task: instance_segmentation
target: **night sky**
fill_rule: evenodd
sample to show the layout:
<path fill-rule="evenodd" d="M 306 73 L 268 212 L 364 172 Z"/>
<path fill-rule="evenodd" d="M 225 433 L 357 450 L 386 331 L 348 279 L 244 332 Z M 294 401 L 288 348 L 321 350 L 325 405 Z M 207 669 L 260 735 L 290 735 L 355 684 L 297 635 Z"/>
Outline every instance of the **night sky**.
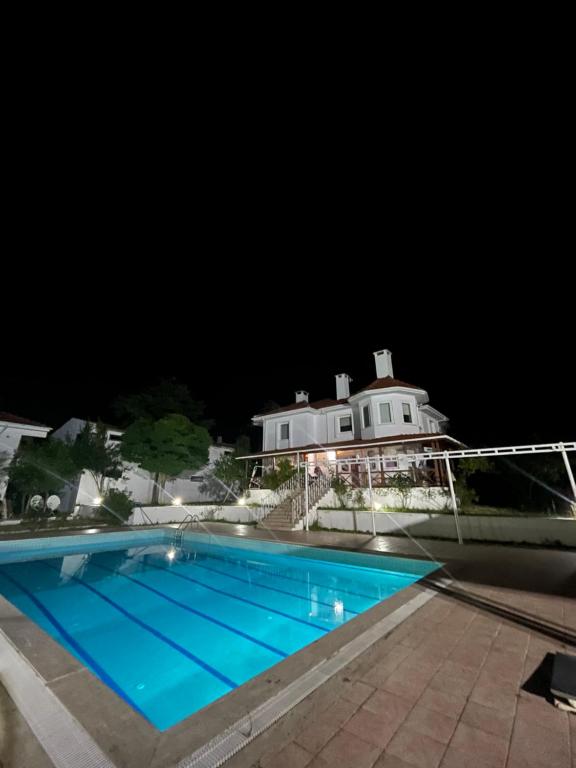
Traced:
<path fill-rule="evenodd" d="M 451 418 L 449 433 L 473 446 L 576 439 L 576 419 L 574 375 L 575 351 L 573 277 L 541 248 L 539 237 L 530 243 L 530 255 L 517 246 L 513 256 L 506 255 L 510 237 L 492 246 L 500 255 L 486 256 L 489 237 L 478 237 L 476 244 L 434 241 L 429 252 L 388 246 L 384 231 L 380 245 L 333 238 L 314 256 L 317 243 L 308 242 L 302 252 L 284 243 L 264 256 L 261 240 L 250 257 L 250 244 L 239 234 L 238 252 L 220 250 L 217 241 L 176 259 L 158 257 L 156 265 L 134 257 L 117 270 L 113 259 L 89 257 L 43 284 L 41 276 L 22 275 L 22 286 L 33 291 L 35 300 L 24 290 L 10 291 L 3 316 L 12 318 L 2 344 L 0 408 L 57 427 L 72 415 L 115 422 L 110 406 L 116 395 L 135 391 L 163 377 L 175 377 L 187 383 L 215 422 L 214 433 L 229 441 L 250 429 L 250 417 L 270 402 L 291 403 L 296 389 L 308 389 L 311 399 L 335 397 L 335 373 L 350 373 L 353 392 L 376 378 L 372 352 L 386 347 L 392 351 L 395 377 L 428 389 L 431 404 Z M 528 248 L 528 236 L 517 243 Z"/>

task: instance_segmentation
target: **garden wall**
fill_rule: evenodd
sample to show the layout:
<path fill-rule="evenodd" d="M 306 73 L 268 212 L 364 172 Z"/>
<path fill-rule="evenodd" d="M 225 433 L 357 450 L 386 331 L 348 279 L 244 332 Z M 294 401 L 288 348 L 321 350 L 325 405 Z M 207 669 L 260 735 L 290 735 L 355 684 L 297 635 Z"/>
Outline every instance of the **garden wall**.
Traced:
<path fill-rule="evenodd" d="M 564 546 L 576 547 L 576 519 L 541 517 L 460 515 L 459 519 L 463 538 L 467 540 L 540 544 L 558 543 Z M 374 512 L 374 516 L 377 533 L 401 533 L 403 529 L 412 536 L 421 537 L 457 539 L 454 517 L 450 514 L 441 514 L 410 512 L 403 513 Z M 323 528 L 332 528 L 362 532 L 372 532 L 372 513 L 367 511 L 335 510 L 319 509 L 318 514 L 318 523 Z"/>

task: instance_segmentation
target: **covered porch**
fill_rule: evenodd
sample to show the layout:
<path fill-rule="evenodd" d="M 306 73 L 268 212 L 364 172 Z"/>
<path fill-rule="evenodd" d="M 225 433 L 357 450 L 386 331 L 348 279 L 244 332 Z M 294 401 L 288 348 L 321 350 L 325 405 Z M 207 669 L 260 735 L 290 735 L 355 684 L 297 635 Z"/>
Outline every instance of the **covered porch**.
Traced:
<path fill-rule="evenodd" d="M 260 488 L 263 475 L 278 468 L 279 463 L 288 461 L 297 471 L 307 467 L 310 477 L 317 477 L 328 474 L 353 488 L 384 488 L 397 484 L 401 475 L 414 487 L 446 487 L 448 483 L 446 463 L 440 458 L 426 459 L 425 454 L 452 450 L 462 446 L 460 442 L 446 435 L 417 435 L 369 440 L 357 440 L 346 443 L 306 446 L 278 451 L 259 452 L 239 458 L 255 461 L 251 476 L 251 487 Z"/>

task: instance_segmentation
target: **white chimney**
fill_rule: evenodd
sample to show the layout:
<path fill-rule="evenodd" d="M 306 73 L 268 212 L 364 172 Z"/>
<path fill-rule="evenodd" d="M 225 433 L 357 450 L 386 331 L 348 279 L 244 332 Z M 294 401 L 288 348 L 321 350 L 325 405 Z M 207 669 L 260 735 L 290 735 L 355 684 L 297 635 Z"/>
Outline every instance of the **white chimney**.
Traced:
<path fill-rule="evenodd" d="M 309 398 L 309 393 L 303 390 L 299 390 L 301 391 L 296 391 L 295 395 L 296 397 L 296 403 L 304 402 L 308 402 Z"/>
<path fill-rule="evenodd" d="M 350 382 L 352 381 L 349 375 L 344 373 L 335 375 L 336 381 L 336 399 L 339 400 L 344 399 L 348 399 L 350 395 Z"/>
<path fill-rule="evenodd" d="M 388 350 L 381 350 L 373 353 L 375 358 L 376 372 L 377 378 L 393 377 L 392 358 L 392 353 Z"/>

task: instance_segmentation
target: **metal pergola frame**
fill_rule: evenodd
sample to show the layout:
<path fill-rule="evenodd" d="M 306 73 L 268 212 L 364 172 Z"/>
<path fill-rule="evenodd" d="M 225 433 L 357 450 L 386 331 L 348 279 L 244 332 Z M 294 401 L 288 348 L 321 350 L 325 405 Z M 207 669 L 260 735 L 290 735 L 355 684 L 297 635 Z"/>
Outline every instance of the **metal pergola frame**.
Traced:
<path fill-rule="evenodd" d="M 454 450 L 448 451 L 432 451 L 413 453 L 388 454 L 384 457 L 388 460 L 401 458 L 405 460 L 443 460 L 446 465 L 447 474 L 456 529 L 459 543 L 463 544 L 453 479 L 450 467 L 450 460 L 469 458 L 558 453 L 562 455 L 572 491 L 573 502 L 576 506 L 576 483 L 567 453 L 576 451 L 576 442 L 560 442 L 526 445 Z M 375 515 L 370 462 L 379 459 L 381 456 L 367 456 L 360 458 L 350 458 L 327 460 L 322 463 L 331 465 L 350 464 L 365 465 L 368 479 L 373 532 L 376 536 Z M 308 504 L 306 499 L 305 519 L 307 531 L 309 514 Z M 308 461 L 302 461 L 300 466 L 304 465 L 308 476 Z"/>

